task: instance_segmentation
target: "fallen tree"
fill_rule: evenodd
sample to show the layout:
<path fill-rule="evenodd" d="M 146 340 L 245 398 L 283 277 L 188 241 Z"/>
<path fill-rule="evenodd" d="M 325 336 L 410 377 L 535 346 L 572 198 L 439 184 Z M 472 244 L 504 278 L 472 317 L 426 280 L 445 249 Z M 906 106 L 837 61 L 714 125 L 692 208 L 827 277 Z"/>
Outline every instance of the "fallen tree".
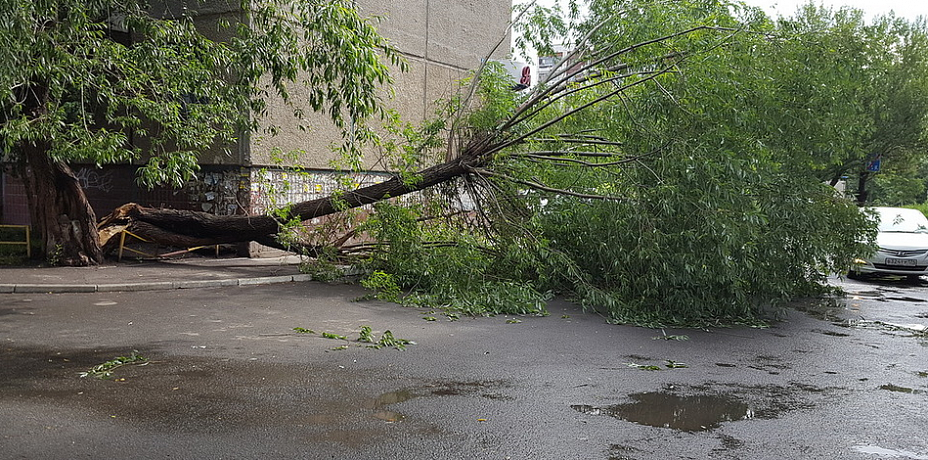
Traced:
<path fill-rule="evenodd" d="M 505 181 L 523 188 L 587 199 L 622 199 L 618 197 L 548 186 L 540 181 L 512 176 L 495 170 L 494 166 L 504 166 L 509 161 L 549 162 L 562 166 L 600 168 L 637 162 L 642 156 L 628 156 L 620 150 L 621 142 L 591 135 L 588 131 L 558 134 L 546 140 L 533 136 L 547 132 L 564 120 L 576 116 L 601 103 L 614 100 L 624 93 L 676 70 L 686 58 L 682 52 L 650 59 L 662 66 L 654 70 L 632 70 L 628 64 L 614 64 L 624 56 L 641 48 L 699 32 L 731 34 L 735 30 L 708 26 L 698 26 L 630 46 L 608 47 L 582 64 L 552 74 L 548 81 L 517 105 L 513 105 L 516 96 L 507 89 L 500 102 L 492 98 L 501 96 L 497 91 L 510 85 L 501 67 L 483 65 L 476 71 L 469 92 L 446 123 L 446 137 L 441 143 L 446 161 L 424 169 L 399 173 L 387 180 L 373 185 L 287 206 L 286 211 L 257 216 L 221 216 L 195 211 L 149 208 L 133 203 L 123 205 L 101 220 L 98 226 L 101 243 L 105 251 L 111 251 L 116 243 L 113 237 L 125 230 L 152 242 L 170 246 L 189 247 L 253 241 L 279 247 L 275 237 L 286 222 L 294 220 L 305 221 L 416 192 L 466 176 Z M 595 94 L 590 100 L 577 106 L 572 106 L 553 116 L 547 116 L 553 106 L 579 93 Z M 519 147 L 527 143 L 554 146 L 540 151 L 520 151 Z M 479 127 L 476 120 L 489 114 L 498 117 L 493 125 Z M 419 161 L 427 157 L 427 151 L 416 152 Z"/>
<path fill-rule="evenodd" d="M 419 305 L 442 306 L 472 313 L 542 313 L 551 293 L 565 293 L 585 306 L 607 312 L 611 321 L 655 325 L 681 325 L 753 322 L 764 308 L 825 289 L 824 276 L 845 269 L 854 257 L 869 248 L 861 242 L 872 236 L 872 226 L 850 201 L 837 196 L 824 181 L 832 177 L 835 164 L 849 164 L 870 129 L 854 94 L 864 92 L 874 80 L 867 65 L 844 65 L 849 58 L 862 64 L 872 61 L 868 34 L 846 33 L 863 27 L 849 15 L 807 10 L 819 22 L 809 27 L 805 18 L 783 22 L 783 35 L 761 14 L 750 14 L 746 24 L 733 18 L 728 2 L 672 2 L 659 8 L 645 1 L 624 12 L 613 1 L 595 1 L 594 21 L 563 67 L 526 96 L 512 93 L 492 65 L 480 70 L 468 95 L 448 102 L 449 115 L 409 135 L 395 177 L 374 185 L 292 205 L 264 216 L 219 217 L 200 213 L 126 206 L 103 222 L 103 229 L 129 229 L 161 243 L 184 246 L 243 241 L 272 241 L 290 222 L 317 218 L 372 203 L 376 208 L 361 228 L 375 243 L 366 247 L 367 287 L 382 291 L 385 299 Z M 474 201 L 480 226 L 472 227 L 439 221 L 430 205 L 392 205 L 388 199 L 450 183 L 449 195 L 468 189 L 475 197 Z M 814 76 L 794 70 L 815 61 Z M 837 46 L 850 40 L 862 40 L 849 50 Z M 900 38 L 886 31 L 888 44 Z"/>
<path fill-rule="evenodd" d="M 465 152 L 460 158 L 425 169 L 417 174 L 418 179 L 413 185 L 398 175 L 379 183 L 341 194 L 294 204 L 286 209 L 287 219 L 269 215 L 253 216 L 220 216 L 203 212 L 149 208 L 132 203 L 121 206 L 101 221 L 98 227 L 104 250 L 111 250 L 116 241 L 112 238 L 122 231 L 128 231 L 154 243 L 170 246 L 189 247 L 254 241 L 276 246 L 274 236 L 282 230 L 283 222 L 295 219 L 303 221 L 374 203 L 388 198 L 401 196 L 449 181 L 472 172 L 486 160 L 477 154 Z"/>

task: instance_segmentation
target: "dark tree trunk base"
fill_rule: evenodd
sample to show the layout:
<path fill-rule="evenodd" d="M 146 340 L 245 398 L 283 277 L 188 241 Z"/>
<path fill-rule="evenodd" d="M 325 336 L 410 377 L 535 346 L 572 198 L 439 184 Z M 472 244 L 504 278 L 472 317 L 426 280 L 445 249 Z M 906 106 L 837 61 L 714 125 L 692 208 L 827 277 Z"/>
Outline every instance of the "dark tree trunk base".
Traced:
<path fill-rule="evenodd" d="M 48 158 L 48 145 L 32 144 L 23 146 L 27 168 L 23 177 L 32 213 L 32 223 L 42 238 L 46 260 L 51 263 L 61 265 L 82 266 L 99 264 L 104 259 L 95 225 L 96 217 L 73 171 L 64 163 Z"/>

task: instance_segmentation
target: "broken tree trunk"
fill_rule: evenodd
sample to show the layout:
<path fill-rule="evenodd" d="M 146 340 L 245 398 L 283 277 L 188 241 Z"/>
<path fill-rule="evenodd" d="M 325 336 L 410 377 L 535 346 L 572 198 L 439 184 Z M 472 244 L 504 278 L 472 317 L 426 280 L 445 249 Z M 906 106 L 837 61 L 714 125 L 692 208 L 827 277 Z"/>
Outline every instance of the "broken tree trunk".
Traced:
<path fill-rule="evenodd" d="M 35 234 L 41 237 L 43 250 L 47 261 L 56 265 L 86 266 L 102 263 L 103 255 L 94 223 L 97 219 L 75 174 L 66 163 L 49 155 L 52 146 L 49 140 L 28 138 L 20 141 L 17 146 L 22 155 L 21 175 L 27 194 L 32 226 L 36 229 Z M 19 88 L 24 106 L 23 112 L 31 122 L 46 116 L 48 112 L 49 91 L 47 85 L 36 84 Z"/>
<path fill-rule="evenodd" d="M 104 250 L 113 250 L 118 243 L 117 235 L 124 230 L 158 244 L 182 247 L 189 247 L 254 241 L 269 242 L 281 229 L 281 223 L 271 215 L 253 216 L 221 216 L 195 211 L 155 209 L 131 203 L 122 206 L 101 221 L 98 227 Z M 386 181 L 335 196 L 330 196 L 291 205 L 288 211 L 290 216 L 303 221 L 374 203 L 382 200 L 415 192 L 453 179 L 471 172 L 477 161 L 466 161 L 462 157 L 425 169 L 415 174 L 419 180 L 410 185 L 397 175 Z"/>
<path fill-rule="evenodd" d="M 82 266 L 99 264 L 103 259 L 103 255 L 94 225 L 95 215 L 74 173 L 67 164 L 50 158 L 47 153 L 49 147 L 46 142 L 23 143 L 21 147 L 24 154 L 27 167 L 23 178 L 32 215 L 32 223 L 41 237 L 46 260 L 56 265 Z"/>

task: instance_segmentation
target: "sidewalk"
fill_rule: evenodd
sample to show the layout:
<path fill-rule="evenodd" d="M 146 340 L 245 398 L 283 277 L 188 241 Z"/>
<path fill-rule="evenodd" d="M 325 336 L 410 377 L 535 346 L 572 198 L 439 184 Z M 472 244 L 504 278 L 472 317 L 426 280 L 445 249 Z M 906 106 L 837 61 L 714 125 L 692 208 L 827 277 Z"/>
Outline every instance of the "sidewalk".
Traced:
<path fill-rule="evenodd" d="M 282 283 L 312 280 L 310 275 L 299 273 L 299 256 L 285 256 L 274 258 L 226 258 L 222 259 L 192 258 L 159 261 L 118 263 L 110 262 L 96 267 L 0 267 L 0 294 L 19 293 L 58 293 L 132 291 L 146 291 Z"/>

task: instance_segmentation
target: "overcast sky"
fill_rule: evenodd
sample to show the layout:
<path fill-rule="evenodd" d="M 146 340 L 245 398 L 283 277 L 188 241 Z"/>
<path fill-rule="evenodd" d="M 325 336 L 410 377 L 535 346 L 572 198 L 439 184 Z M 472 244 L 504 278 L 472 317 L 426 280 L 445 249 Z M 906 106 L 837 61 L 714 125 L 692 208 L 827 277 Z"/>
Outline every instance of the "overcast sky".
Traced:
<path fill-rule="evenodd" d="M 928 19 L 928 0 L 813 0 L 817 3 L 836 8 L 842 6 L 848 6 L 863 10 L 869 18 L 892 11 L 899 17 L 914 20 L 921 15 Z M 782 16 L 792 16 L 800 5 L 807 3 L 807 0 L 741 0 L 748 4 L 760 7 L 771 17 Z M 567 0 L 537 0 L 540 5 L 551 5 L 558 3 L 565 5 Z M 527 3 L 532 0 L 514 0 L 514 3 Z"/>
<path fill-rule="evenodd" d="M 919 15 L 928 17 L 928 0 L 819 0 L 815 2 L 834 7 L 839 7 L 845 5 L 863 10 L 871 17 L 877 15 L 887 13 L 891 10 L 898 16 L 913 20 Z M 790 16 L 796 11 L 799 5 L 806 3 L 806 0 L 744 0 L 746 3 L 760 7 L 771 16 L 781 15 Z"/>
<path fill-rule="evenodd" d="M 891 9 L 898 16 L 913 19 L 920 15 L 928 17 L 928 0 L 814 0 L 818 3 L 833 7 L 845 5 L 864 10 L 870 17 L 880 14 L 888 13 Z M 771 16 L 783 15 L 790 16 L 795 13 L 799 5 L 806 3 L 806 0 L 742 0 L 749 4 L 761 7 Z M 553 4 L 558 0 L 537 0 L 541 4 Z M 531 0 L 515 0 L 515 3 L 525 3 Z"/>

